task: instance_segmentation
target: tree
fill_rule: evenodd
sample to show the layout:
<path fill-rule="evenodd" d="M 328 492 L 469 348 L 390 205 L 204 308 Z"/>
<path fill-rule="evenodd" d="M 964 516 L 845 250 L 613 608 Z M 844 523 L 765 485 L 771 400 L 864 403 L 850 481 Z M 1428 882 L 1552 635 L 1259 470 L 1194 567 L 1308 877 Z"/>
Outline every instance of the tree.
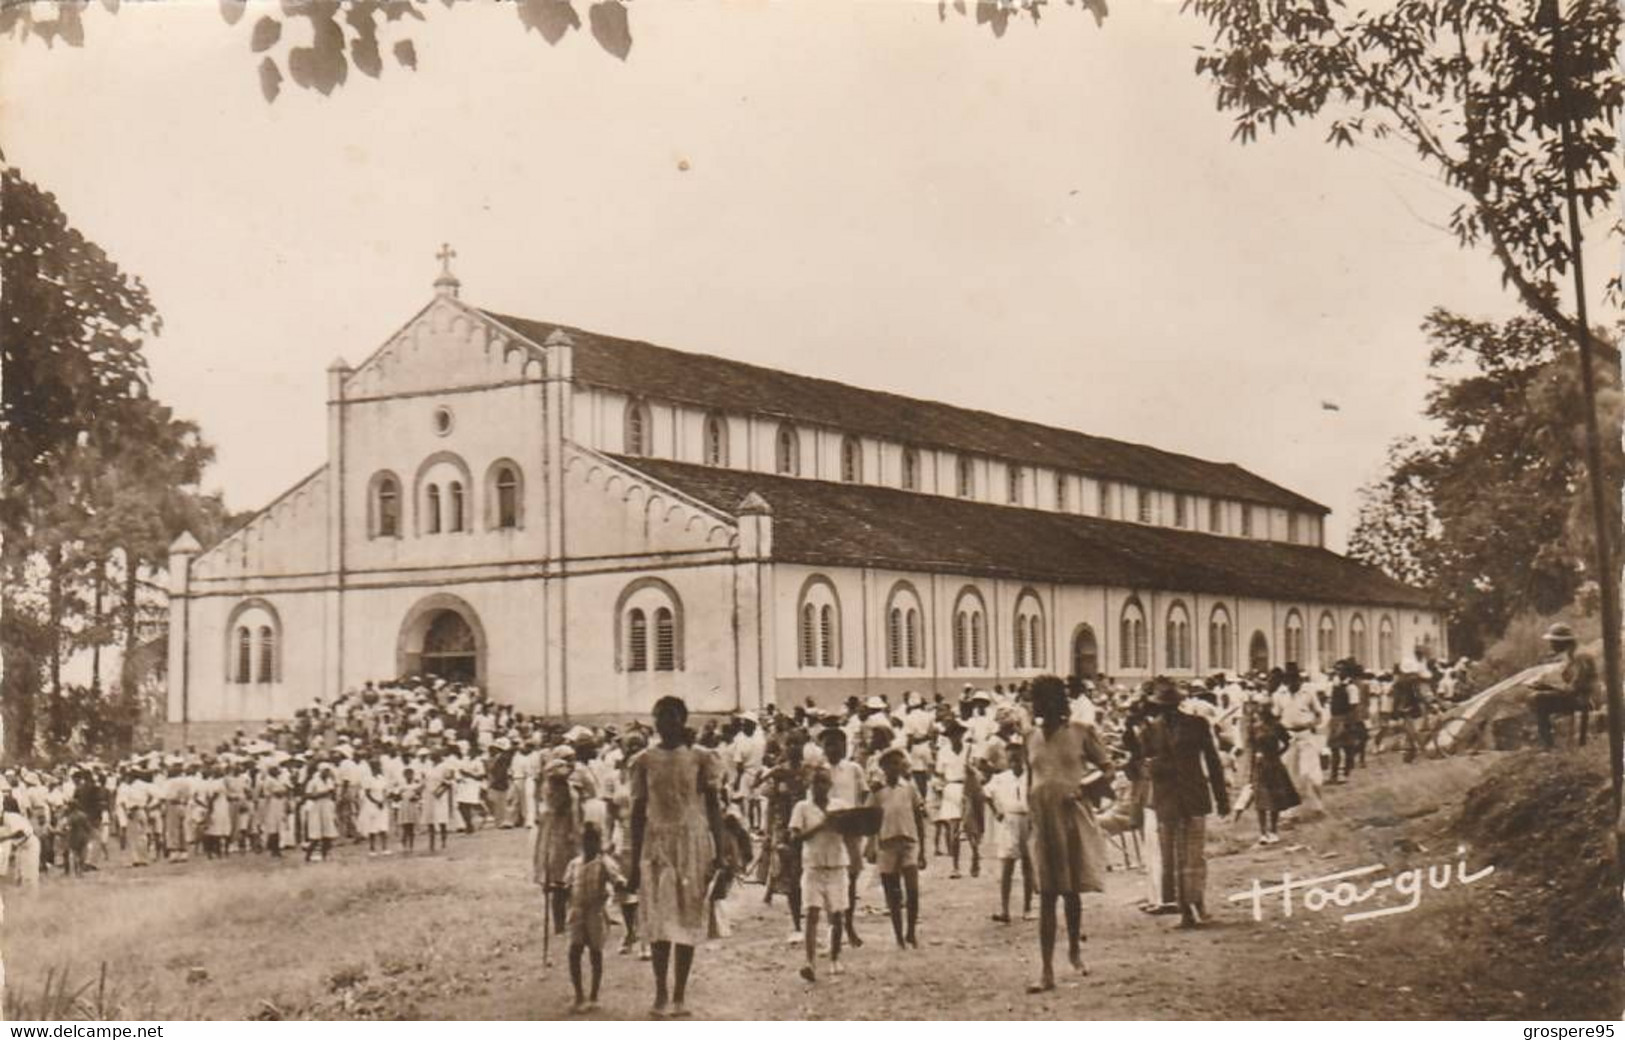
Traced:
<path fill-rule="evenodd" d="M 435 9 L 416 0 L 283 0 L 278 8 L 258 4 L 249 29 L 249 49 L 260 56 L 257 73 L 265 100 L 274 101 L 289 77 L 296 86 L 328 95 L 348 81 L 350 69 L 377 80 L 386 69 L 386 52 L 398 69 L 415 70 L 419 51 L 413 32 Z M 0 31 L 19 39 L 81 47 L 86 41 L 84 14 L 90 0 L 55 0 L 48 4 L 24 1 L 0 4 Z M 551 46 L 584 26 L 575 0 L 513 0 L 511 6 L 524 33 L 536 32 Z M 959 16 L 972 17 L 996 36 L 1003 36 L 1011 22 L 1023 13 L 1038 23 L 1047 0 L 939 0 L 938 19 L 946 19 L 950 9 Z M 583 0 L 587 31 L 605 52 L 624 62 L 633 44 L 628 8 L 624 0 Z M 228 25 L 240 25 L 251 8 L 245 0 L 219 0 L 221 14 Z M 1106 0 L 1077 0 L 1101 24 L 1106 14 Z M 119 0 L 100 0 L 109 13 L 119 10 Z M 457 0 L 440 0 L 447 11 L 459 5 Z M 309 42 L 294 46 L 294 36 Z M 289 31 L 290 22 L 301 26 Z"/>
<path fill-rule="evenodd" d="M 63 745 L 76 729 L 78 708 L 62 680 L 62 660 L 76 650 L 106 646 L 120 634 L 127 650 L 135 643 L 138 588 L 165 564 L 168 541 L 188 526 L 207 539 L 228 521 L 218 497 L 203 495 L 197 486 L 213 453 L 195 428 L 148 395 L 143 339 L 161 326 L 146 290 L 71 226 L 53 198 L 7 167 L 0 193 L 4 246 L 0 256 L 0 346 L 3 350 L 4 389 L 0 420 L 5 465 L 0 481 L 0 644 L 7 751 L 26 754 L 42 735 L 48 744 Z M 102 696 L 99 669 L 87 695 Z M 104 608 L 110 602 L 122 603 L 117 622 Z M 48 694 L 43 714 L 36 698 Z M 121 596 L 109 591 L 117 580 Z"/>
<path fill-rule="evenodd" d="M 1452 644 L 1476 654 L 1524 610 L 1548 615 L 1569 606 L 1584 583 L 1597 581 L 1589 509 L 1579 490 L 1584 484 L 1582 394 L 1578 362 L 1563 333 L 1541 318 L 1523 317 L 1500 323 L 1472 320 L 1436 309 L 1422 326 L 1431 344 L 1432 383 L 1425 412 L 1441 429 L 1429 441 L 1401 440 L 1391 448 L 1386 478 L 1365 489 L 1349 552 L 1399 578 L 1432 590 L 1446 605 L 1452 620 Z M 1604 413 L 1617 426 L 1622 411 L 1618 371 L 1598 363 Z M 1625 454 L 1616 440 L 1606 455 L 1607 474 L 1616 487 L 1625 475 Z M 1620 524 L 1617 499 L 1611 523 Z"/>
<path fill-rule="evenodd" d="M 1234 138 L 1245 143 L 1267 130 L 1323 119 L 1329 142 L 1344 148 L 1366 139 L 1394 138 L 1409 144 L 1419 159 L 1467 197 L 1453 212 L 1450 227 L 1463 246 L 1487 244 L 1527 308 L 1578 342 L 1581 324 L 1562 304 L 1558 281 L 1577 259 L 1563 212 L 1566 172 L 1575 173 L 1578 201 L 1586 215 L 1609 210 L 1618 189 L 1617 122 L 1625 95 L 1625 79 L 1616 63 L 1622 12 L 1613 0 L 1579 0 L 1559 23 L 1555 0 L 1403 0 L 1369 9 L 1316 0 L 1186 0 L 1184 7 L 1214 27 L 1214 43 L 1200 52 L 1195 68 L 1213 85 L 1218 110 L 1234 114 Z M 1563 145 L 1565 123 L 1573 130 L 1570 148 Z"/>

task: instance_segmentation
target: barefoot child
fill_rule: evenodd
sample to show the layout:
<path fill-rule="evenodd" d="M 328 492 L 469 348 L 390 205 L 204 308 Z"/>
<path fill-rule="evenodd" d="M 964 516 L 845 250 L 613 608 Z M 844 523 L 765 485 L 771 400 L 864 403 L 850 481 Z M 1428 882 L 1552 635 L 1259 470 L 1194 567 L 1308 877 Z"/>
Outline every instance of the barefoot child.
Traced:
<path fill-rule="evenodd" d="M 569 969 L 575 997 L 570 1013 L 579 1014 L 597 1009 L 603 963 L 603 948 L 607 922 L 607 905 L 612 892 L 626 889 L 626 880 L 613 860 L 603 854 L 601 832 L 595 823 L 585 823 L 581 829 L 581 853 L 567 864 L 563 881 L 568 900 Z M 583 991 L 582 956 L 584 950 L 590 955 L 591 981 L 590 997 Z"/>
<path fill-rule="evenodd" d="M 801 899 L 805 922 L 806 965 L 800 970 L 801 977 L 810 982 L 816 981 L 816 961 L 820 910 L 828 911 L 831 937 L 831 976 L 840 974 L 839 957 L 843 935 L 843 919 L 850 907 L 848 895 L 848 854 L 844 836 L 827 825 L 830 811 L 850 807 L 845 803 L 831 797 L 831 770 L 826 766 L 818 766 L 812 772 L 808 797 L 794 805 L 789 821 L 791 840 L 802 845 Z"/>
<path fill-rule="evenodd" d="M 916 928 L 919 905 L 918 874 L 925 865 L 924 836 L 924 806 L 918 788 L 903 778 L 909 759 L 902 749 L 893 747 L 887 750 L 879 759 L 884 779 L 873 800 L 882 809 L 882 821 L 878 835 L 877 870 L 881 878 L 898 948 L 917 947 Z M 907 928 L 903 917 L 906 890 Z"/>
<path fill-rule="evenodd" d="M 1018 733 L 1011 737 L 1004 750 L 1007 766 L 991 778 L 986 785 L 988 807 L 995 820 L 995 854 L 1000 862 L 1000 884 L 1001 912 L 993 917 L 996 922 L 1009 923 L 1011 919 L 1011 898 L 1015 869 L 1019 861 L 1023 883 L 1023 919 L 1031 919 L 1034 892 L 1031 861 L 1027 845 L 1030 830 L 1025 769 L 1025 748 Z"/>

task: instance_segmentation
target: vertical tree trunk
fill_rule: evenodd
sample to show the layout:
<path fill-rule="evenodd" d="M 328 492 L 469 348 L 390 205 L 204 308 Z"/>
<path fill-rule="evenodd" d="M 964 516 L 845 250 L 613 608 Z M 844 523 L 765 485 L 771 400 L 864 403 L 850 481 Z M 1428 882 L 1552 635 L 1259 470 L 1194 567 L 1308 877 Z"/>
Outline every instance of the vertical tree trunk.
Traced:
<path fill-rule="evenodd" d="M 121 619 L 123 654 L 120 680 L 118 741 L 121 753 L 127 755 L 133 748 L 136 732 L 140 724 L 142 708 L 139 668 L 134 656 L 139 643 L 137 626 L 138 606 L 137 602 L 139 562 L 133 549 L 127 547 L 123 550 L 124 562 L 124 574 L 121 610 Z"/>
<path fill-rule="evenodd" d="M 53 545 L 47 554 L 48 576 L 47 600 L 48 606 L 48 690 L 50 700 L 47 711 L 48 737 L 55 746 L 66 744 L 66 722 L 61 680 L 62 659 L 63 581 L 63 552 L 60 543 Z"/>
<path fill-rule="evenodd" d="M 104 558 L 97 561 L 94 571 L 92 617 L 93 623 L 96 627 L 96 633 L 92 648 L 92 667 L 91 688 L 95 697 L 99 700 L 102 694 L 101 673 L 101 651 L 103 643 L 101 632 L 101 625 L 103 616 L 104 590 L 108 560 Z"/>

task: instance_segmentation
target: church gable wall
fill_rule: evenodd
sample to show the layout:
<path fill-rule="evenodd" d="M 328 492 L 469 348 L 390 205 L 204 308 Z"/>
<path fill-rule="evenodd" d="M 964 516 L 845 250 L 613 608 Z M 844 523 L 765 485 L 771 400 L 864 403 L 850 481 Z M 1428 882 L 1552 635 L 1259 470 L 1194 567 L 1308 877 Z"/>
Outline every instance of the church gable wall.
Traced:
<path fill-rule="evenodd" d="M 320 573 L 328 569 L 326 535 L 329 510 L 325 467 L 298 484 L 232 534 L 193 561 L 193 580 L 206 590 L 211 580 L 233 581 L 250 576 L 305 575 Z"/>
<path fill-rule="evenodd" d="M 454 392 L 364 400 L 344 405 L 345 569 L 367 570 L 532 560 L 546 556 L 545 521 L 544 434 L 540 384 L 521 384 Z M 512 527 L 502 527 L 499 469 L 506 467 L 514 478 Z M 387 534 L 380 489 L 385 479 L 392 481 L 396 492 L 396 534 Z M 438 497 L 439 531 L 434 530 L 432 497 Z"/>
<path fill-rule="evenodd" d="M 671 556 L 677 559 L 731 554 L 735 531 L 730 521 L 619 463 L 590 453 L 576 452 L 566 457 L 565 542 L 571 560 L 623 557 Z"/>
<path fill-rule="evenodd" d="M 352 400 L 403 394 L 432 392 L 455 388 L 468 388 L 541 380 L 543 363 L 538 352 L 512 333 L 453 300 L 440 297 L 391 338 L 345 380 L 345 397 Z"/>

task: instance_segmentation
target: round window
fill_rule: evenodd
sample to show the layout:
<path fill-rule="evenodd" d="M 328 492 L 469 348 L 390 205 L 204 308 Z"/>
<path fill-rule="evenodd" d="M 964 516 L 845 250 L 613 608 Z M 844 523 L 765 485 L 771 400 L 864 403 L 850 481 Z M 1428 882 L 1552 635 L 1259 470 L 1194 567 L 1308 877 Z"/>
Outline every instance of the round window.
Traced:
<path fill-rule="evenodd" d="M 453 427 L 453 416 L 451 410 L 444 405 L 435 409 L 433 416 L 434 431 L 439 435 L 444 436 L 450 433 Z"/>

